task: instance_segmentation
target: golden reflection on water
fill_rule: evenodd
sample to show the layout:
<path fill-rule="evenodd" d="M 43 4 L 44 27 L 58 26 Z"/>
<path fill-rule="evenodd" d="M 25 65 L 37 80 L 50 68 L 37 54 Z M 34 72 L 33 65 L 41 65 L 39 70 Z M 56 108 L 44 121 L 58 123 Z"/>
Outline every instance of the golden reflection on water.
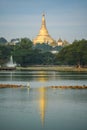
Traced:
<path fill-rule="evenodd" d="M 43 82 L 47 82 L 45 81 L 49 80 L 44 77 L 40 77 L 39 76 L 38 81 Z"/>
<path fill-rule="evenodd" d="M 39 75 L 38 80 L 38 81 L 42 82 L 46 82 L 48 79 L 45 77 L 47 73 L 44 71 L 43 71 L 39 72 L 40 77 Z"/>
<path fill-rule="evenodd" d="M 44 126 L 45 115 L 46 103 L 46 94 L 45 96 L 46 92 L 46 88 L 42 87 L 40 88 L 39 89 L 40 97 L 39 98 L 39 102 L 40 114 L 41 118 L 42 126 Z"/>

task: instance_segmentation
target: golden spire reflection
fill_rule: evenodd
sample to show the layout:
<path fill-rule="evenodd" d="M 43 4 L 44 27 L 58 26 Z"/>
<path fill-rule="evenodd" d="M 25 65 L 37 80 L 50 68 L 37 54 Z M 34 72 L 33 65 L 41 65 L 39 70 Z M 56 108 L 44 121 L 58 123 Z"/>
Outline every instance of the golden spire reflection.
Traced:
<path fill-rule="evenodd" d="M 47 72 L 43 71 L 40 71 L 39 74 L 39 76 L 37 80 L 41 82 L 46 82 L 47 81 L 46 74 L 47 76 Z"/>
<path fill-rule="evenodd" d="M 44 125 L 45 115 L 46 102 L 45 91 L 46 93 L 46 88 L 42 87 L 40 89 L 39 87 L 40 97 L 39 102 L 40 112 L 42 125 Z"/>

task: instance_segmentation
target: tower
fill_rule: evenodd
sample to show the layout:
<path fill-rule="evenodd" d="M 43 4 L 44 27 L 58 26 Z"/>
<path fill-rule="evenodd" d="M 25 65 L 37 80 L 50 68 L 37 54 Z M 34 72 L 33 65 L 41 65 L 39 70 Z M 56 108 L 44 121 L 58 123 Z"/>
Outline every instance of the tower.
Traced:
<path fill-rule="evenodd" d="M 41 27 L 39 33 L 36 37 L 37 38 L 33 39 L 34 46 L 35 45 L 38 43 L 42 44 L 43 43 L 48 43 L 53 45 L 54 43 L 55 45 L 55 41 L 49 34 L 46 26 L 45 15 L 44 13 L 42 16 L 42 22 Z"/>

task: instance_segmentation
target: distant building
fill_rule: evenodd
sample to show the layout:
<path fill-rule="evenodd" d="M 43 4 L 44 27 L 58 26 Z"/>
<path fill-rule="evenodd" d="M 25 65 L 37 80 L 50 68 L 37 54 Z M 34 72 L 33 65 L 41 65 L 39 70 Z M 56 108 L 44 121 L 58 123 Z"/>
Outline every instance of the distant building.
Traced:
<path fill-rule="evenodd" d="M 42 44 L 43 43 L 48 43 L 50 45 L 55 46 L 56 45 L 56 41 L 50 36 L 46 27 L 45 15 L 43 13 L 42 18 L 42 22 L 41 27 L 39 33 L 36 37 L 37 38 L 33 39 L 34 46 L 35 45 L 38 43 Z"/>
<path fill-rule="evenodd" d="M 18 38 L 14 39 L 13 39 L 7 44 L 11 45 L 15 45 L 18 44 L 21 40 Z"/>
<path fill-rule="evenodd" d="M 64 40 L 63 42 L 63 46 L 71 45 L 70 44 L 68 41 Z"/>
<path fill-rule="evenodd" d="M 57 43 L 58 46 L 63 46 L 63 42 L 60 37 Z"/>
<path fill-rule="evenodd" d="M 49 52 L 53 53 L 51 54 L 55 54 L 59 52 L 60 51 L 53 50 Z"/>
<path fill-rule="evenodd" d="M 65 46 L 69 45 L 69 42 L 65 41 L 67 40 L 62 41 L 60 37 L 58 41 L 57 40 L 57 45 L 60 46 Z"/>

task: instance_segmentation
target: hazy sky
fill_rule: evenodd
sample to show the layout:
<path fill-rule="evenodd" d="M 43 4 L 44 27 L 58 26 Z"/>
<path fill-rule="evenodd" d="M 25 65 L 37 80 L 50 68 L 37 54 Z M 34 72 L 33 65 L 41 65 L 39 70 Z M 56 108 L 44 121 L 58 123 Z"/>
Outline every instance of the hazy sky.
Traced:
<path fill-rule="evenodd" d="M 87 39 L 87 0 L 0 0 L 0 37 L 5 37 L 8 41 L 13 38 L 16 38 L 27 37 L 31 39 L 35 38 L 39 31 L 41 24 L 42 13 L 45 12 L 46 16 L 47 30 L 48 28 L 49 33 L 54 39 L 58 40 L 60 36 L 63 40 L 65 39 L 70 42 L 71 42 L 76 39 L 80 39 L 84 38 Z"/>

